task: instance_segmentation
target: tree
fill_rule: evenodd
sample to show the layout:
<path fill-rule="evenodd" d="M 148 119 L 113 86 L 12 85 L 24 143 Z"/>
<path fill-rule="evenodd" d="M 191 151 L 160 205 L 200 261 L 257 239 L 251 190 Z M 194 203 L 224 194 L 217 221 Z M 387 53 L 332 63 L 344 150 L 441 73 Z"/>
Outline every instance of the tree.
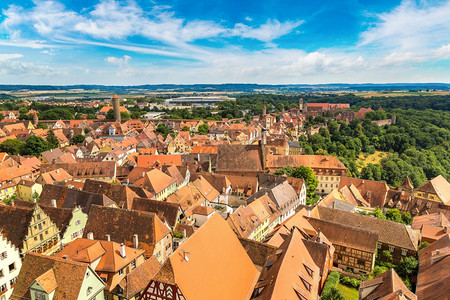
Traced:
<path fill-rule="evenodd" d="M 425 241 L 421 242 L 421 243 L 419 247 L 419 251 L 420 250 L 430 245 L 431 244 Z"/>
<path fill-rule="evenodd" d="M 35 136 L 30 136 L 26 141 L 23 146 L 20 154 L 23 155 L 33 155 L 37 157 L 43 152 L 44 152 L 50 149 L 49 144 L 43 139 L 39 137 Z"/>
<path fill-rule="evenodd" d="M 20 140 L 16 139 L 8 139 L 1 143 L 0 146 L 0 152 L 5 152 L 9 154 L 10 155 L 15 155 L 19 154 L 23 145 L 23 144 Z"/>
<path fill-rule="evenodd" d="M 59 147 L 59 142 L 54 133 L 53 130 L 50 129 L 47 134 L 46 140 L 51 148 L 55 148 Z"/>
<path fill-rule="evenodd" d="M 321 299 L 328 300 L 343 300 L 347 299 L 345 297 L 340 290 L 335 287 L 332 287 L 329 292 L 321 296 Z"/>
<path fill-rule="evenodd" d="M 131 112 L 131 116 L 130 114 L 131 119 L 140 119 L 141 117 L 141 112 L 139 111 L 135 111 Z"/>
<path fill-rule="evenodd" d="M 115 119 L 114 115 L 114 111 L 115 110 L 112 109 L 108 110 L 108 111 L 106 115 L 106 119 L 112 120 Z"/>
<path fill-rule="evenodd" d="M 386 219 L 389 220 L 399 223 L 402 223 L 402 216 L 400 212 L 397 208 L 393 208 L 395 209 L 389 209 L 387 210 L 385 216 L 386 214 Z"/>
<path fill-rule="evenodd" d="M 181 130 L 182 131 L 186 131 L 190 132 L 190 128 L 188 126 L 184 126 Z"/>
<path fill-rule="evenodd" d="M 165 139 L 166 137 L 170 132 L 170 130 L 162 123 L 160 123 L 155 130 L 155 132 L 160 133 Z"/>
<path fill-rule="evenodd" d="M 382 252 L 382 256 L 387 260 L 391 262 L 393 258 L 391 252 L 389 250 L 385 250 Z"/>
<path fill-rule="evenodd" d="M 300 178 L 305 180 L 305 184 L 307 189 L 307 205 L 311 205 L 318 201 L 318 195 L 315 194 L 318 185 L 318 181 L 315 177 L 313 171 L 310 167 L 306 166 L 300 166 L 295 168 L 288 166 L 282 168 L 275 171 L 275 175 L 281 175 L 285 174 L 290 177 Z"/>
<path fill-rule="evenodd" d="M 417 273 L 418 266 L 418 262 L 416 258 L 412 256 L 408 256 L 403 258 L 402 257 L 400 264 L 397 268 L 397 272 L 399 276 L 404 277 L 408 277 Z"/>
<path fill-rule="evenodd" d="M 207 135 L 209 132 L 209 125 L 206 123 L 202 124 L 198 126 L 198 131 L 200 135 Z"/>
<path fill-rule="evenodd" d="M 402 215 L 402 220 L 404 224 L 411 225 L 412 223 L 412 217 L 410 213 L 408 212 L 404 212 Z"/>
<path fill-rule="evenodd" d="M 126 120 L 130 119 L 130 115 L 129 113 L 125 111 L 126 112 L 120 112 L 121 120 Z"/>
<path fill-rule="evenodd" d="M 38 123 L 37 125 L 37 129 L 48 129 L 48 126 L 46 124 L 42 123 Z"/>
<path fill-rule="evenodd" d="M 83 143 L 85 140 L 85 136 L 80 134 L 76 135 L 72 138 L 72 144 L 77 145 L 75 144 Z"/>

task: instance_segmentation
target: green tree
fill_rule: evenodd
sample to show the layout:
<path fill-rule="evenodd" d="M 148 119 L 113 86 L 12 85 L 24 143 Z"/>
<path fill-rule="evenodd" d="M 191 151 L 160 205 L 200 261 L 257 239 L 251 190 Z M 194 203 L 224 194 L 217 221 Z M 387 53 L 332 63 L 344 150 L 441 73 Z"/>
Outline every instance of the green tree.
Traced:
<path fill-rule="evenodd" d="M 419 247 L 419 251 L 420 250 L 430 245 L 431 244 L 425 241 L 421 242 L 421 243 Z"/>
<path fill-rule="evenodd" d="M 125 111 L 126 112 L 122 112 L 120 113 L 121 117 L 121 120 L 126 120 L 130 119 L 130 115 L 129 113 Z"/>
<path fill-rule="evenodd" d="M 85 140 L 85 136 L 81 134 L 77 134 L 79 135 L 75 135 L 72 139 L 72 144 L 77 145 L 75 144 L 83 143 Z"/>
<path fill-rule="evenodd" d="M 318 201 L 318 195 L 315 194 L 318 185 L 318 181 L 315 177 L 313 171 L 310 167 L 306 166 L 301 166 L 293 168 L 293 167 L 288 166 L 282 168 L 275 171 L 275 175 L 281 175 L 285 174 L 290 177 L 300 178 L 305 180 L 305 184 L 307 189 L 307 205 L 311 205 Z"/>
<path fill-rule="evenodd" d="M 376 265 L 373 269 L 372 275 L 374 276 L 372 277 L 375 277 L 389 270 L 388 269 L 388 268 L 384 266 L 380 266 Z"/>
<path fill-rule="evenodd" d="M 33 155 L 37 157 L 43 152 L 44 152 L 50 149 L 49 144 L 43 139 L 39 137 L 35 136 L 30 136 L 26 141 L 21 149 L 22 149 L 20 154 L 23 155 Z"/>
<path fill-rule="evenodd" d="M 46 124 L 42 123 L 38 123 L 37 128 L 38 129 L 48 129 L 48 126 Z"/>
<path fill-rule="evenodd" d="M 340 291 L 337 287 L 332 287 L 328 293 L 322 295 L 321 298 L 321 299 L 328 300 L 346 300 L 345 296 Z"/>
<path fill-rule="evenodd" d="M 50 129 L 47 134 L 46 140 L 51 148 L 55 148 L 59 147 L 59 142 L 54 133 L 53 130 Z"/>
<path fill-rule="evenodd" d="M 382 255 L 386 260 L 391 262 L 393 258 L 391 252 L 388 250 L 384 250 L 382 253 Z"/>
<path fill-rule="evenodd" d="M 408 277 L 416 274 L 418 269 L 418 262 L 416 258 L 412 256 L 409 256 L 402 258 L 401 261 L 396 270 L 399 276 L 404 277 Z"/>
<path fill-rule="evenodd" d="M 22 146 L 23 148 L 23 144 L 20 140 L 16 139 L 8 139 L 1 143 L 0 146 L 0 152 L 5 152 L 9 154 L 10 155 L 16 155 L 20 153 Z"/>
<path fill-rule="evenodd" d="M 386 219 L 389 220 L 399 223 L 402 223 L 402 216 L 400 212 L 397 208 L 393 208 L 395 209 L 389 209 L 387 210 L 385 216 L 386 214 Z"/>
<path fill-rule="evenodd" d="M 170 132 L 170 130 L 162 123 L 160 123 L 155 130 L 155 132 L 160 133 L 165 139 L 167 136 Z"/>
<path fill-rule="evenodd" d="M 116 119 L 114 117 L 114 111 L 115 110 L 112 109 L 108 110 L 108 111 L 106 115 L 106 119 L 112 120 Z"/>
<path fill-rule="evenodd" d="M 209 125 L 206 123 L 202 124 L 198 126 L 198 131 L 200 135 L 207 135 L 209 132 Z"/>
<path fill-rule="evenodd" d="M 410 213 L 408 212 L 404 212 L 402 215 L 402 220 L 404 224 L 411 225 L 412 223 L 413 218 L 412 217 Z"/>
<path fill-rule="evenodd" d="M 141 112 L 139 111 L 135 111 L 131 112 L 131 116 L 130 114 L 131 119 L 140 119 L 141 117 Z"/>
<path fill-rule="evenodd" d="M 186 131 L 190 132 L 190 128 L 188 126 L 184 126 L 181 130 L 182 131 Z"/>

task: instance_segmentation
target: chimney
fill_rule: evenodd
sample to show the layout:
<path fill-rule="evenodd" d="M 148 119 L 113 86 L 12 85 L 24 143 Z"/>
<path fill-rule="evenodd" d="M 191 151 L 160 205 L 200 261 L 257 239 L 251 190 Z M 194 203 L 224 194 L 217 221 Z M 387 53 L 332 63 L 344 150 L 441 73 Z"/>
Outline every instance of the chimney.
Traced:
<path fill-rule="evenodd" d="M 310 217 L 310 212 L 311 212 L 308 208 L 307 210 L 307 216 Z"/>
<path fill-rule="evenodd" d="M 107 241 L 111 241 L 110 235 L 108 234 L 105 235 L 105 240 Z"/>
<path fill-rule="evenodd" d="M 121 242 L 120 249 L 120 254 L 122 258 L 125 258 L 126 256 L 125 249 L 125 245 L 122 243 Z"/>
<path fill-rule="evenodd" d="M 443 229 L 444 233 L 447 233 L 448 231 L 448 227 L 446 226 L 445 225 Z"/>
<path fill-rule="evenodd" d="M 137 250 L 139 242 L 138 240 L 138 236 L 139 235 L 135 234 L 133 236 L 133 242 L 134 248 L 136 248 Z"/>
<path fill-rule="evenodd" d="M 51 206 L 55 208 L 57 207 L 57 204 L 56 199 L 51 199 Z"/>
<path fill-rule="evenodd" d="M 60 173 L 59 169 L 56 169 L 56 173 L 59 174 Z"/>
<path fill-rule="evenodd" d="M 93 240 L 94 238 L 93 232 L 89 232 L 87 235 L 87 239 Z"/>

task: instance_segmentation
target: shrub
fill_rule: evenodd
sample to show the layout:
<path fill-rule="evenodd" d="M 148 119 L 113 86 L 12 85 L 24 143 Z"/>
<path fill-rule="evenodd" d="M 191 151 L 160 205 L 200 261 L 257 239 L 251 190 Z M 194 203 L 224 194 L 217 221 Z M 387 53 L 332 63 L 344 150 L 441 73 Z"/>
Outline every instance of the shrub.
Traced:
<path fill-rule="evenodd" d="M 331 271 L 333 272 L 330 272 L 326 280 L 322 291 L 322 296 L 321 294 L 322 299 L 333 299 L 335 298 L 330 298 L 332 294 L 331 295 L 333 287 L 335 290 L 336 288 L 336 287 L 339 282 L 340 277 L 340 273 L 336 271 Z"/>
<path fill-rule="evenodd" d="M 344 277 L 340 279 L 340 283 L 342 283 L 344 285 L 355 288 L 358 288 L 361 282 L 362 281 L 354 278 Z"/>

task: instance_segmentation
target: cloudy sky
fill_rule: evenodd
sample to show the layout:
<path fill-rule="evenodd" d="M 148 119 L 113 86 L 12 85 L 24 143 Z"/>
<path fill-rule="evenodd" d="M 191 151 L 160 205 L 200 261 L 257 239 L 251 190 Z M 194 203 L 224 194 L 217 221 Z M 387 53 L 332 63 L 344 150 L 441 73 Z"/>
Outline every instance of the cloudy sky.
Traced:
<path fill-rule="evenodd" d="M 102 84 L 125 85 L 171 83 L 262 83 L 272 84 L 319 83 L 450 82 L 450 1 L 428 0 L 421 1 L 377 0 L 241 0 L 52 0 L 0 0 L 0 84 Z"/>

